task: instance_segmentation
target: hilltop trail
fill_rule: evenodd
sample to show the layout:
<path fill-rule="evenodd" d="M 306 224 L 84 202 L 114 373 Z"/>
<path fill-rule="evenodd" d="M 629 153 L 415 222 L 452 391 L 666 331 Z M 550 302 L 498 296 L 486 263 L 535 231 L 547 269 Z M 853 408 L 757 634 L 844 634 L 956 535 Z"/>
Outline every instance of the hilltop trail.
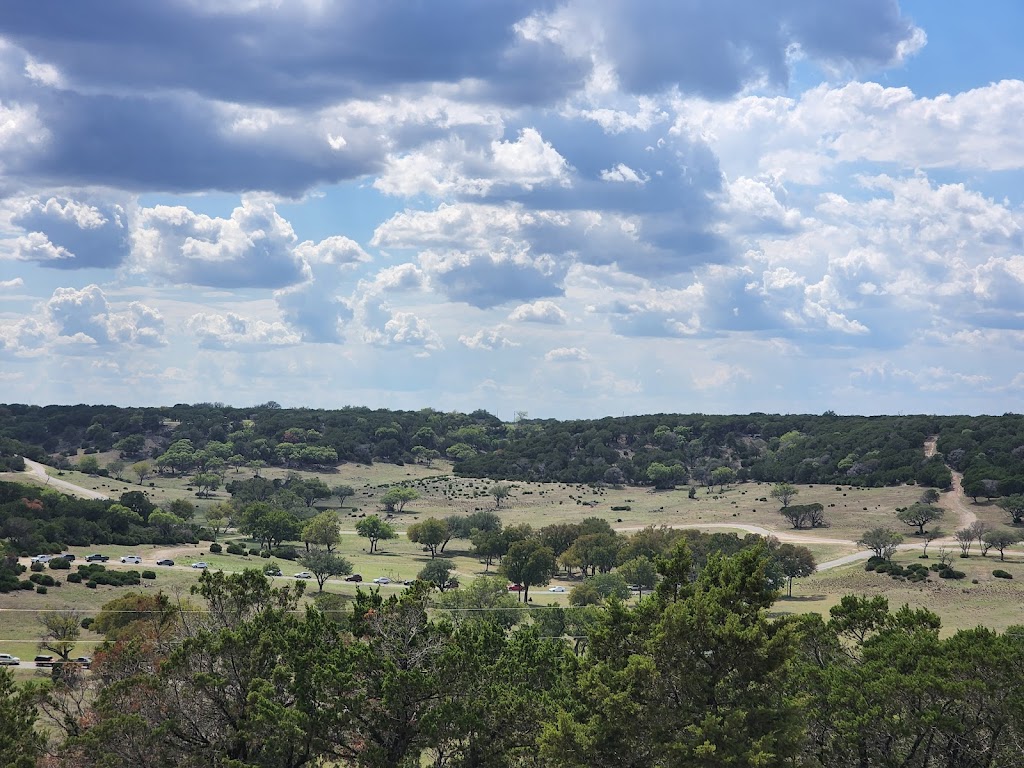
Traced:
<path fill-rule="evenodd" d="M 955 512 L 959 517 L 958 529 L 967 527 L 977 521 L 977 515 L 969 508 L 963 489 L 963 474 L 951 469 L 952 479 L 951 490 L 940 498 L 938 505 L 944 509 Z M 925 455 L 928 459 L 937 453 L 937 436 L 931 436 L 925 440 L 924 449 Z"/>

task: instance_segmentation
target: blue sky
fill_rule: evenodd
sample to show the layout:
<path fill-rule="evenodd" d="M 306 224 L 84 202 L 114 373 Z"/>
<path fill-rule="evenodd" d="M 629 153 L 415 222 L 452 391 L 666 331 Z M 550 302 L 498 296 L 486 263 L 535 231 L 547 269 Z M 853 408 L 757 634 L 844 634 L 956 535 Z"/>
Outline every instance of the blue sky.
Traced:
<path fill-rule="evenodd" d="M 539 0 L 535 2 L 274 0 L 81 0 L 55 11 L 47 1 L 11 0 L 0 18 L 0 402 L 144 405 L 218 401 L 240 406 L 274 400 L 288 406 L 486 409 L 501 416 L 583 417 L 644 412 L 1000 413 L 1019 410 L 1024 386 L 1024 83 L 1017 47 L 1024 14 L 1019 3 L 867 0 L 683 3 L 674 0 Z"/>

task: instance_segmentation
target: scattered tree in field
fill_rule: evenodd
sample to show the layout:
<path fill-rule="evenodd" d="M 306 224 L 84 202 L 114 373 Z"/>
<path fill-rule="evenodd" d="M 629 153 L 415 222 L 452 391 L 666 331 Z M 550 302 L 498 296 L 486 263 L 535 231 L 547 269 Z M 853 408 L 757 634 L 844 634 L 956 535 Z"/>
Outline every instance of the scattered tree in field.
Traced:
<path fill-rule="evenodd" d="M 393 527 L 376 515 L 371 515 L 358 521 L 355 527 L 358 535 L 368 539 L 370 547 L 369 553 L 374 554 L 377 550 L 378 541 L 382 540 L 395 539 L 397 535 Z"/>
<path fill-rule="evenodd" d="M 996 503 L 1009 515 L 1012 525 L 1018 525 L 1024 522 L 1024 494 L 1014 494 L 1001 499 Z"/>
<path fill-rule="evenodd" d="M 485 562 L 485 572 L 488 572 L 495 558 L 499 558 L 504 555 L 510 543 L 500 530 L 476 530 L 472 535 L 471 540 L 474 547 L 474 554 Z"/>
<path fill-rule="evenodd" d="M 1005 561 L 1005 549 L 1021 541 L 1021 536 L 1018 532 L 1001 529 L 986 532 L 983 537 L 984 541 L 999 551 L 1001 561 Z"/>
<path fill-rule="evenodd" d="M 825 527 L 824 508 L 821 503 L 811 503 L 813 504 L 784 506 L 779 512 L 795 529 Z"/>
<path fill-rule="evenodd" d="M 935 488 L 928 488 L 920 494 L 919 502 L 923 504 L 935 504 L 940 500 L 941 496 L 940 492 Z"/>
<path fill-rule="evenodd" d="M 502 482 L 494 482 L 487 491 L 495 500 L 495 507 L 500 508 L 502 502 L 510 496 L 513 487 L 508 483 Z"/>
<path fill-rule="evenodd" d="M 991 530 L 993 530 L 991 525 L 983 521 L 976 520 L 968 526 L 967 530 L 971 532 L 981 548 L 983 557 L 987 555 L 988 548 L 984 543 L 984 535 Z"/>
<path fill-rule="evenodd" d="M 731 467 L 721 466 L 712 471 L 711 476 L 711 485 L 718 485 L 720 493 L 724 492 L 725 486 L 730 484 L 735 481 L 737 474 Z"/>
<path fill-rule="evenodd" d="M 666 465 L 660 462 L 652 462 L 648 467 L 646 473 L 647 479 L 654 484 L 655 489 L 662 490 L 669 490 L 674 488 L 677 482 L 681 481 L 685 475 L 685 471 L 681 466 L 675 465 Z"/>
<path fill-rule="evenodd" d="M 76 465 L 76 469 L 80 472 L 91 475 L 96 475 L 99 471 L 100 467 L 98 459 L 95 455 L 84 455 L 79 458 Z"/>
<path fill-rule="evenodd" d="M 189 500 L 185 498 L 178 498 L 170 501 L 165 510 L 181 518 L 186 521 L 190 520 L 194 517 L 196 508 L 194 504 Z"/>
<path fill-rule="evenodd" d="M 334 511 L 325 511 L 312 518 L 302 527 L 301 538 L 306 547 L 306 552 L 310 551 L 310 545 L 322 547 L 329 553 L 339 544 L 341 535 L 338 517 Z"/>
<path fill-rule="evenodd" d="M 971 546 L 975 540 L 974 532 L 966 528 L 957 530 L 954 534 L 954 538 L 957 542 L 960 548 L 962 556 L 969 556 Z"/>
<path fill-rule="evenodd" d="M 448 525 L 442 520 L 432 517 L 407 527 L 407 538 L 412 542 L 421 544 L 429 550 L 432 558 L 436 557 L 438 548 L 448 535 Z"/>
<path fill-rule="evenodd" d="M 555 559 L 552 551 L 534 539 L 527 539 L 512 543 L 502 561 L 502 570 L 509 580 L 522 586 L 521 597 L 523 602 L 529 602 L 528 592 L 531 586 L 542 586 L 548 583 L 555 570 Z"/>
<path fill-rule="evenodd" d="M 876 527 L 865 532 L 857 542 L 858 544 L 872 550 L 876 556 L 889 560 L 903 540 L 903 536 L 890 529 L 882 527 Z"/>
<path fill-rule="evenodd" d="M 352 486 L 346 485 L 339 485 L 333 488 L 333 494 L 339 498 L 339 507 L 344 509 L 346 499 L 353 497 L 355 494 L 355 490 Z"/>
<path fill-rule="evenodd" d="M 406 486 L 402 486 L 389 489 L 381 498 L 380 501 L 386 511 L 402 513 L 406 504 L 419 498 L 420 496 L 419 492 L 413 488 Z"/>
<path fill-rule="evenodd" d="M 770 497 L 777 500 L 782 504 L 783 508 L 788 507 L 792 500 L 798 495 L 799 491 L 795 486 L 787 482 L 781 482 L 774 485 L 770 493 Z"/>
<path fill-rule="evenodd" d="M 194 475 L 190 481 L 198 488 L 198 495 L 202 497 L 208 496 L 220 486 L 221 478 L 216 473 L 205 472 Z"/>
<path fill-rule="evenodd" d="M 239 525 L 240 530 L 258 540 L 268 549 L 272 549 L 284 541 L 293 540 L 298 537 L 300 530 L 300 522 L 294 515 L 285 510 L 265 502 L 254 502 L 243 508 Z"/>
<path fill-rule="evenodd" d="M 115 459 L 108 462 L 106 468 L 110 476 L 120 481 L 123 479 L 126 467 L 127 467 L 126 462 L 120 459 Z"/>
<path fill-rule="evenodd" d="M 307 508 L 311 508 L 317 500 L 330 498 L 334 493 L 320 478 L 311 478 L 294 483 L 294 491 L 303 501 Z"/>
<path fill-rule="evenodd" d="M 352 564 L 345 558 L 323 550 L 314 549 L 303 555 L 299 561 L 307 570 L 313 574 L 321 592 L 326 581 L 332 576 L 347 575 L 352 573 Z"/>
<path fill-rule="evenodd" d="M 430 561 L 421 569 L 417 576 L 418 579 L 429 583 L 438 589 L 443 592 L 447 589 L 451 579 L 451 575 L 455 569 L 455 565 L 452 560 L 444 558 L 437 558 Z"/>
<path fill-rule="evenodd" d="M 896 512 L 896 516 L 900 521 L 912 527 L 918 527 L 917 535 L 924 535 L 924 526 L 931 522 L 940 519 L 944 516 L 944 511 L 939 507 L 932 505 L 920 503 L 915 503 L 906 508 Z"/>
<path fill-rule="evenodd" d="M 924 541 L 923 551 L 922 554 L 927 558 L 928 548 L 932 542 L 945 536 L 945 533 L 941 530 L 937 528 L 933 528 L 925 533 L 923 537 Z"/>
<path fill-rule="evenodd" d="M 815 574 L 817 564 L 813 554 L 807 547 L 788 543 L 784 543 L 772 551 L 772 556 L 778 564 L 781 571 L 787 578 L 788 596 L 792 598 L 792 587 L 793 579 L 799 577 L 805 577 Z"/>
<path fill-rule="evenodd" d="M 147 461 L 142 460 L 132 464 L 132 471 L 138 478 L 139 485 L 143 484 L 144 480 L 152 474 L 152 465 Z"/>
<path fill-rule="evenodd" d="M 83 616 L 78 610 L 67 608 L 59 610 L 45 611 L 38 615 L 37 620 L 43 631 L 38 646 L 40 650 L 56 654 L 64 662 L 68 661 L 81 634 L 81 623 Z"/>

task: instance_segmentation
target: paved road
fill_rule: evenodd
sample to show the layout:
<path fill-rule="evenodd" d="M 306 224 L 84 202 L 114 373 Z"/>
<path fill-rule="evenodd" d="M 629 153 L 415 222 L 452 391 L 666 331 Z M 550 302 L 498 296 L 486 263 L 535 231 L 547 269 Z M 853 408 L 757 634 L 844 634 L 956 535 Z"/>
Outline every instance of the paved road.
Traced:
<path fill-rule="evenodd" d="M 25 458 L 26 473 L 31 474 L 44 481 L 45 486 L 58 489 L 76 495 L 94 499 L 105 499 L 109 498 L 106 494 L 79 486 L 47 474 L 47 466 Z"/>

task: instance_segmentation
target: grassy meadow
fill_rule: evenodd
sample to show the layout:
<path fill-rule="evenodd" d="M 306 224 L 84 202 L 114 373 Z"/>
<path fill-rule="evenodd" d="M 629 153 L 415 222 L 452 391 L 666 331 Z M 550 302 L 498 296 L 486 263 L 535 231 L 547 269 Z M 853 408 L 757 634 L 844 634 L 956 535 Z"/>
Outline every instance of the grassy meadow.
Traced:
<path fill-rule="evenodd" d="M 525 522 L 537 528 L 556 522 L 574 522 L 597 516 L 626 533 L 654 523 L 742 533 L 743 526 L 757 526 L 808 546 L 820 563 L 858 551 L 853 542 L 868 528 L 886 525 L 905 533 L 911 543 L 910 529 L 895 519 L 894 509 L 917 501 L 922 489 L 912 486 L 863 490 L 847 486 L 803 485 L 793 503 L 819 502 L 825 507 L 829 528 L 795 532 L 778 513 L 778 503 L 770 499 L 771 484 L 746 483 L 720 489 L 699 489 L 695 499 L 688 498 L 688 488 L 655 492 L 644 487 L 598 488 L 573 484 L 516 482 L 511 496 L 497 510 L 506 526 Z M 324 509 L 338 509 L 343 533 L 339 551 L 364 578 L 364 588 L 374 577 L 385 576 L 398 583 L 381 586 L 384 593 L 402 589 L 400 582 L 415 577 L 430 555 L 404 537 L 405 529 L 417 520 L 496 508 L 488 480 L 454 477 L 448 464 L 439 461 L 434 467 L 346 464 L 329 473 L 299 473 L 320 478 L 330 487 L 350 484 L 356 492 L 340 510 L 336 496 L 304 512 L 310 515 Z M 894 608 L 905 603 L 931 609 L 942 617 L 947 631 L 983 624 L 998 630 L 1024 621 L 1024 553 L 1014 548 L 1003 565 L 994 551 L 987 557 L 954 558 L 954 566 L 968 574 L 964 580 L 948 581 L 932 576 L 927 583 L 915 584 L 864 571 L 861 561 L 794 582 L 793 599 L 781 599 L 774 609 L 778 614 L 813 611 L 824 613 L 845 594 L 886 595 Z M 302 565 L 282 559 L 209 553 L 207 541 L 198 545 L 72 548 L 80 564 L 87 553 L 97 550 L 111 556 L 110 568 L 155 569 L 158 579 L 144 582 L 140 588 L 88 587 L 66 583 L 44 595 L 23 591 L 0 596 L 0 650 L 29 660 L 36 654 L 37 611 L 71 606 L 92 616 L 109 600 L 135 588 L 186 595 L 200 572 L 188 566 L 202 559 L 214 568 L 232 572 L 273 562 L 283 571 L 278 583 L 291 583 Z M 140 484 L 66 471 L 59 478 L 116 498 L 125 491 L 144 490 L 158 506 L 180 497 L 196 503 L 200 523 L 208 506 L 231 497 L 222 489 L 207 499 L 197 499 L 186 478 L 155 476 Z M 369 555 L 367 541 L 354 533 L 359 518 L 380 512 L 379 496 L 396 483 L 411 484 L 422 496 L 390 519 L 400 534 L 399 539 L 379 542 L 380 552 Z M 458 579 L 465 581 L 485 573 L 483 564 L 471 554 L 468 541 L 452 540 L 442 555 L 454 562 Z M 567 604 L 567 594 L 536 587 L 530 592 L 533 605 Z M 993 504 L 969 504 L 980 519 L 1003 525 L 1003 512 Z M 324 591 L 353 596 L 358 585 L 331 578 Z M 894 559 L 903 563 L 932 562 L 938 545 L 932 545 L 932 561 L 917 560 L 918 550 L 901 550 Z M 135 553 L 143 558 L 142 566 L 119 565 L 118 556 Z M 79 652 L 85 653 L 100 638 L 84 631 Z M 1000 566 L 1017 576 L 1012 580 L 993 579 L 991 571 Z M 956 515 L 949 511 L 941 527 L 949 532 L 957 527 Z M 286 470 L 266 467 L 260 474 L 267 478 L 284 477 Z M 226 480 L 249 478 L 252 471 L 227 471 Z M 156 567 L 154 561 L 165 556 L 175 559 L 175 567 Z M 244 537 L 230 530 L 219 541 L 244 541 Z M 577 581 L 556 577 L 551 584 L 570 587 Z M 309 595 L 318 591 L 315 580 L 306 584 Z M 62 582 L 67 572 L 46 570 Z M 30 475 L 6 475 L 25 482 Z"/>

